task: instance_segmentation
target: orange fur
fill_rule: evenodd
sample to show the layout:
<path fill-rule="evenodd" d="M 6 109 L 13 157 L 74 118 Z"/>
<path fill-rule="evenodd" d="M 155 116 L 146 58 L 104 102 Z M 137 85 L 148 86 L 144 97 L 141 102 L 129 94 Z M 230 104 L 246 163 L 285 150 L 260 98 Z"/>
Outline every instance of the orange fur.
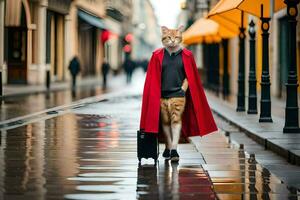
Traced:
<path fill-rule="evenodd" d="M 162 98 L 160 99 L 161 105 L 161 115 L 162 123 L 166 125 L 179 124 L 181 124 L 182 116 L 185 106 L 185 97 L 175 97 L 171 98 L 166 98 L 168 99 Z"/>
<path fill-rule="evenodd" d="M 172 51 L 172 49 L 177 48 L 179 47 L 182 41 L 182 27 L 181 27 L 177 29 L 168 29 L 167 27 L 163 26 L 162 28 L 161 26 L 162 32 L 162 42 L 165 47 Z"/>

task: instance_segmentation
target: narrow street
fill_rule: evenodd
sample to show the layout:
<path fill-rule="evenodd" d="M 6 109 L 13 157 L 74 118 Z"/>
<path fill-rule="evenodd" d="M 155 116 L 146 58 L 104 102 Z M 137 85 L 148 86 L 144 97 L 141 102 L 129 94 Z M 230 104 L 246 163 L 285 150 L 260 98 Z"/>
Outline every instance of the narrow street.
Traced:
<path fill-rule="evenodd" d="M 0 200 L 206 200 L 300 200 L 300 115 L 299 105 L 300 49 L 299 0 L 0 0 Z M 142 157 L 156 157 L 155 147 L 159 149 L 159 160 L 147 159 Z"/>
<path fill-rule="evenodd" d="M 267 169 L 258 164 L 243 150 L 234 147 L 221 132 L 212 134 L 203 138 L 196 137 L 191 139 L 191 143 L 180 144 L 179 151 L 181 158 L 179 164 L 166 162 L 160 157 L 158 166 L 154 166 L 151 159 L 142 161 L 142 166 L 139 167 L 136 152 L 136 131 L 139 125 L 140 103 L 140 96 L 136 94 L 137 88 L 132 88 L 133 93 L 128 92 L 101 102 L 74 109 L 69 113 L 45 120 L 40 121 L 1 132 L 0 161 L 1 199 L 17 200 L 30 199 L 87 199 L 188 199 L 231 199 L 289 199 L 294 200 L 299 199 L 299 190 L 295 189 L 295 184 L 287 185 Z M 224 128 L 226 123 L 216 116 L 219 126 Z M 161 143 L 160 152 L 165 148 Z M 294 174 L 299 174 L 299 170 Z"/>
<path fill-rule="evenodd" d="M 104 91 L 102 89 L 102 84 L 100 80 L 96 83 L 79 87 L 77 88 L 74 94 L 70 88 L 64 88 L 60 90 L 52 91 L 48 93 L 46 92 L 40 92 L 35 94 L 19 95 L 10 96 L 3 99 L 0 105 L 0 121 L 8 120 L 14 118 L 45 110 L 51 108 L 67 104 L 69 104 L 74 101 L 103 94 L 104 93 L 109 93 L 117 90 L 124 86 L 125 80 L 125 76 L 120 75 L 118 76 L 110 76 L 109 86 L 108 90 Z"/>

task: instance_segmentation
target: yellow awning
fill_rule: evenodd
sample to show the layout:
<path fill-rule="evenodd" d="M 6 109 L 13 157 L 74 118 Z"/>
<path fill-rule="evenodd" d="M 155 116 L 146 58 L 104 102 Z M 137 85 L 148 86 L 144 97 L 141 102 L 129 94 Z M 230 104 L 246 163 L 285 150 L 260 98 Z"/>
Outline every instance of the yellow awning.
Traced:
<path fill-rule="evenodd" d="M 263 5 L 263 17 L 269 17 L 270 15 L 271 0 L 221 0 L 209 11 L 208 18 L 213 20 L 220 24 L 220 27 L 224 27 L 225 29 L 237 34 L 239 33 L 239 28 L 242 24 L 242 13 L 243 11 L 243 27 L 247 27 L 247 18 L 248 18 L 246 13 L 249 13 L 258 17 L 261 17 L 261 5 Z M 273 0 L 273 12 L 276 12 L 281 9 L 285 7 L 284 0 Z"/>
<path fill-rule="evenodd" d="M 270 14 L 271 0 L 220 0 L 213 9 L 212 8 L 208 15 L 212 16 L 216 14 L 220 14 L 224 16 L 225 18 L 229 18 L 230 19 L 236 23 L 241 18 L 236 18 L 239 14 L 237 13 L 241 11 L 236 11 L 236 9 L 241 10 L 258 17 L 261 17 L 261 5 L 263 5 L 264 17 L 270 17 Z M 273 0 L 273 12 L 276 12 L 286 7 L 286 4 L 284 4 L 284 0 Z"/>
<path fill-rule="evenodd" d="M 183 34 L 183 43 L 185 44 L 189 44 L 205 42 L 216 42 L 220 41 L 220 37 L 217 35 L 219 27 L 218 23 L 214 22 L 213 20 L 202 18 L 200 18 L 186 30 Z"/>
<path fill-rule="evenodd" d="M 215 6 L 208 14 L 208 18 L 213 20 L 217 22 L 221 25 L 235 33 L 239 34 L 239 27 L 241 26 L 242 22 L 242 12 L 238 7 L 243 0 L 220 0 Z M 243 20 L 243 26 L 246 27 L 247 23 L 247 15 L 248 14 L 244 13 Z"/>
<path fill-rule="evenodd" d="M 270 14 L 271 0 L 254 0 L 256 1 L 250 0 L 242 0 L 238 8 L 247 12 L 258 17 L 261 17 L 261 5 L 263 5 L 263 17 L 270 17 Z M 276 12 L 286 7 L 286 4 L 284 4 L 284 0 L 273 0 L 273 12 Z"/>
<path fill-rule="evenodd" d="M 216 42 L 220 42 L 222 38 L 230 38 L 236 36 L 237 33 L 231 31 L 231 30 L 224 27 L 220 25 L 216 22 L 212 20 L 204 18 L 201 18 L 196 21 L 192 26 L 183 33 L 183 43 L 188 45 L 192 44 L 205 42 L 208 43 Z"/>

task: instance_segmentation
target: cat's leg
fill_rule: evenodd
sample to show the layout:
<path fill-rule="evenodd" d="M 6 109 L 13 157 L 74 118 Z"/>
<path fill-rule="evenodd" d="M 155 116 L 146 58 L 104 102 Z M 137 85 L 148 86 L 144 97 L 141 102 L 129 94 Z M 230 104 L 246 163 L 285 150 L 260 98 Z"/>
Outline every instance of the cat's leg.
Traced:
<path fill-rule="evenodd" d="M 165 142 L 166 148 L 166 149 L 170 150 L 172 145 L 172 141 L 171 128 L 170 124 L 171 124 L 169 108 L 169 104 L 168 99 L 161 99 L 161 117 L 163 133 L 165 137 L 166 143 Z"/>
<path fill-rule="evenodd" d="M 172 142 L 171 149 L 175 149 L 176 151 L 177 147 L 180 137 L 181 130 L 182 126 L 181 122 L 179 123 L 177 123 L 171 124 L 172 136 Z"/>
<path fill-rule="evenodd" d="M 171 161 L 172 159 L 172 153 L 173 155 L 174 161 L 175 161 L 179 160 L 179 156 L 177 152 L 177 148 L 180 137 L 182 125 L 182 115 L 184 110 L 185 104 L 185 97 L 177 97 L 175 98 L 171 98 L 171 124 L 172 136 L 171 155 Z"/>

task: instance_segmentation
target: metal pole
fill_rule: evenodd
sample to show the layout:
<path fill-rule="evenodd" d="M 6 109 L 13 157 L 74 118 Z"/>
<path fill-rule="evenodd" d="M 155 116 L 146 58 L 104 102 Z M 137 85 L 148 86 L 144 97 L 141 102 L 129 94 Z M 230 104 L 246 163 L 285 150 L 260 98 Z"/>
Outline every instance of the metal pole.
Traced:
<path fill-rule="evenodd" d="M 2 74 L 4 62 L 4 30 L 4 10 L 5 12 L 4 5 L 4 1 L 2 0 L 0 0 L 0 98 L 3 97 L 3 91 L 2 78 Z"/>
<path fill-rule="evenodd" d="M 255 39 L 256 35 L 255 28 L 255 24 L 252 19 L 249 25 L 250 26 L 249 30 L 250 40 L 249 39 L 250 47 L 250 57 L 249 76 L 249 86 L 248 105 L 248 114 L 257 114 L 257 97 L 256 82 L 257 84 L 256 75 L 256 63 L 255 53 L 256 55 L 255 46 Z"/>
<path fill-rule="evenodd" d="M 299 123 L 298 102 L 298 93 L 297 89 L 298 87 L 297 72 L 296 47 L 296 30 L 297 22 L 296 17 L 298 13 L 297 6 L 300 0 L 285 0 L 284 3 L 287 4 L 287 10 L 289 30 L 289 37 L 287 38 L 288 42 L 288 58 L 290 66 L 289 67 L 288 79 L 286 85 L 287 97 L 286 101 L 285 116 L 285 125 L 283 129 L 283 133 L 300 133 Z"/>
<path fill-rule="evenodd" d="M 219 94 L 219 81 L 220 83 L 219 78 L 219 43 L 215 43 L 214 45 L 213 43 L 214 49 L 214 54 L 212 54 L 216 56 L 214 60 L 215 67 L 214 68 L 214 74 L 213 74 L 215 78 L 214 79 L 214 89 L 216 93 L 217 97 Z"/>
<path fill-rule="evenodd" d="M 245 29 L 243 25 L 244 12 L 242 10 L 241 12 L 241 27 L 238 29 L 240 30 L 239 37 L 239 64 L 238 83 L 238 88 L 237 103 L 237 107 L 236 111 L 241 112 L 241 111 L 245 111 Z"/>
<path fill-rule="evenodd" d="M 261 24 L 262 34 L 262 67 L 261 84 L 261 88 L 260 115 L 259 122 L 272 122 L 271 113 L 271 105 L 270 88 L 271 82 L 270 84 L 269 65 L 269 31 L 268 33 L 269 28 L 269 24 L 270 18 L 263 17 L 263 5 L 261 5 L 261 18 L 260 18 L 262 22 Z"/>
<path fill-rule="evenodd" d="M 228 39 L 224 39 L 222 40 L 223 52 L 223 67 L 224 65 L 223 72 L 223 99 L 226 99 L 228 97 L 229 93 L 229 80 L 228 63 Z"/>

